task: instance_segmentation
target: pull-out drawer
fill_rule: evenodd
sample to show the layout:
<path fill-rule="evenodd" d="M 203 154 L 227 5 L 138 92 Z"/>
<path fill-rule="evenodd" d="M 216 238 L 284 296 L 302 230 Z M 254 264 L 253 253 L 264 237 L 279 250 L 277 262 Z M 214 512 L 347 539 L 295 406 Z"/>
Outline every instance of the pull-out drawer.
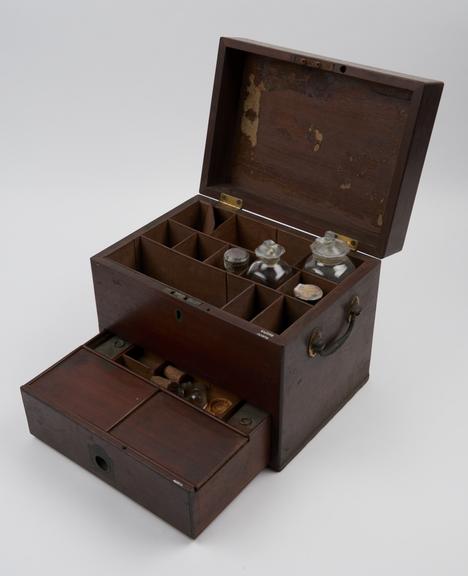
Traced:
<path fill-rule="evenodd" d="M 73 352 L 41 375 L 22 387 L 22 395 L 31 433 L 144 506 L 189 536 L 196 537 L 229 503 L 258 472 L 266 467 L 269 458 L 270 422 L 267 414 L 242 401 L 232 402 L 232 409 L 217 417 L 157 384 L 158 378 L 150 379 L 150 374 L 163 370 L 163 365 L 145 365 L 145 359 L 134 360 L 135 354 L 128 354 L 130 369 L 122 359 L 132 346 L 113 337 L 102 335 Z"/>

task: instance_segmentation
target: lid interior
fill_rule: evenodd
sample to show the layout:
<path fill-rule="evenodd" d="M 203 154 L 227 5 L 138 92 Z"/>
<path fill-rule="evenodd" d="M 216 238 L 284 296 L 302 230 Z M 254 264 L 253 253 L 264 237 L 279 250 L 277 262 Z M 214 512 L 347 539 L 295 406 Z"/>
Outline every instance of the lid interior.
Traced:
<path fill-rule="evenodd" d="M 400 248 L 389 250 L 387 246 L 414 129 L 424 81 L 339 63 L 313 61 L 282 50 L 230 39 L 222 39 L 216 76 L 201 188 L 201 193 L 218 199 L 223 191 L 243 199 L 244 208 L 317 235 L 330 229 L 358 240 L 360 250 L 380 257 Z M 418 186 L 415 180 L 413 198 Z"/>

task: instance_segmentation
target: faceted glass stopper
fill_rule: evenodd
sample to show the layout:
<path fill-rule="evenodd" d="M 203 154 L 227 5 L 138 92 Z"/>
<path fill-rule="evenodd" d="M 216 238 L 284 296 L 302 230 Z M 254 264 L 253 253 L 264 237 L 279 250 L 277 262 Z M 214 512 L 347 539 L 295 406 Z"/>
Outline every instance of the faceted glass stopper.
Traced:
<path fill-rule="evenodd" d="M 304 265 L 304 270 L 333 281 L 339 282 L 351 273 L 356 268 L 348 255 L 350 248 L 347 243 L 337 237 L 337 234 L 331 231 L 327 231 L 324 236 L 315 240 L 310 246 L 312 254 L 307 260 Z"/>
<path fill-rule="evenodd" d="M 335 233 L 331 231 L 327 231 L 323 237 L 318 238 L 312 243 L 310 247 L 313 254 L 318 259 L 324 262 L 332 264 L 341 262 L 346 257 L 350 250 L 349 246 L 344 241 L 339 239 Z"/>
<path fill-rule="evenodd" d="M 281 283 L 292 273 L 292 269 L 287 262 L 282 261 L 281 257 L 285 252 L 285 248 L 274 241 L 270 239 L 265 241 L 255 249 L 255 253 L 258 259 L 251 265 L 247 273 L 248 277 L 269 287 L 275 288 Z"/>
<path fill-rule="evenodd" d="M 275 240 L 268 239 L 256 248 L 255 252 L 256 256 L 260 259 L 266 264 L 270 266 L 274 266 L 279 261 L 281 257 L 285 252 L 285 248 L 274 241 Z"/>

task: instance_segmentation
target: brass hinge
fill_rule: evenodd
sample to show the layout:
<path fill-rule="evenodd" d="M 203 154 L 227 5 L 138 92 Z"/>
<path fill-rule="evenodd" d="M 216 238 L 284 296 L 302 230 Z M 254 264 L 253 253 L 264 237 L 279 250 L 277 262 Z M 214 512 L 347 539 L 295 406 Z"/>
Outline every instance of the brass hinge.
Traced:
<path fill-rule="evenodd" d="M 335 66 L 332 62 L 323 61 L 312 57 L 308 57 L 296 55 L 292 55 L 291 59 L 295 63 L 299 64 L 318 69 L 329 71 L 333 71 Z"/>
<path fill-rule="evenodd" d="M 234 196 L 225 193 L 221 193 L 220 196 L 220 203 L 221 203 L 235 209 L 242 209 L 243 201 L 243 200 Z"/>
<path fill-rule="evenodd" d="M 345 242 L 350 248 L 351 250 L 356 251 L 358 247 L 358 240 L 352 238 L 345 235 L 340 234 L 336 233 L 336 237 L 341 240 Z"/>

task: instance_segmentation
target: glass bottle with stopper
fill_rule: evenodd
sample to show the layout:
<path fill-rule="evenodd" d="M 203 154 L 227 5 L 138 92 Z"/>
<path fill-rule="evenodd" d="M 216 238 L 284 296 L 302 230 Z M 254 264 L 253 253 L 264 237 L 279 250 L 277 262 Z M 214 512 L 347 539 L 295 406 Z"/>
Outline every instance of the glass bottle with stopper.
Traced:
<path fill-rule="evenodd" d="M 336 233 L 331 231 L 327 231 L 324 236 L 316 239 L 310 246 L 312 254 L 307 260 L 304 266 L 305 270 L 332 281 L 339 282 L 351 273 L 356 268 L 347 255 L 351 249 L 346 242 L 340 239 Z"/>
<path fill-rule="evenodd" d="M 275 288 L 285 280 L 292 272 L 291 266 L 281 259 L 285 252 L 285 248 L 277 243 L 273 240 L 269 239 L 264 241 L 261 245 L 256 248 L 255 253 L 258 259 L 252 263 L 247 273 L 248 277 L 269 287 Z"/>

